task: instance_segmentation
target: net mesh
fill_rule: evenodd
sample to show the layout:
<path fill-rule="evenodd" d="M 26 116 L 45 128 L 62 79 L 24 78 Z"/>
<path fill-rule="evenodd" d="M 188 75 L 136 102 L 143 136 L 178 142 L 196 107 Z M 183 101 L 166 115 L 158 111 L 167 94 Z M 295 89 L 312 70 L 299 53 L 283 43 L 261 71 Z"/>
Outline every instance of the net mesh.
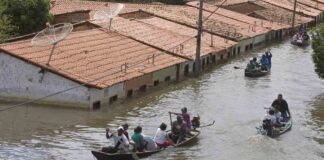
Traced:
<path fill-rule="evenodd" d="M 73 29 L 73 25 L 69 23 L 60 23 L 62 24 L 58 24 L 51 26 L 50 26 L 47 28 L 38 33 L 32 40 L 32 42 L 31 42 L 33 46 L 46 46 L 54 44 L 62 40 L 66 37 L 71 33 Z"/>
<path fill-rule="evenodd" d="M 116 16 L 123 10 L 124 6 L 124 4 L 116 3 L 118 4 L 110 4 L 108 8 L 106 9 L 99 10 L 95 13 L 93 18 L 96 20 L 107 20 L 111 19 Z"/>

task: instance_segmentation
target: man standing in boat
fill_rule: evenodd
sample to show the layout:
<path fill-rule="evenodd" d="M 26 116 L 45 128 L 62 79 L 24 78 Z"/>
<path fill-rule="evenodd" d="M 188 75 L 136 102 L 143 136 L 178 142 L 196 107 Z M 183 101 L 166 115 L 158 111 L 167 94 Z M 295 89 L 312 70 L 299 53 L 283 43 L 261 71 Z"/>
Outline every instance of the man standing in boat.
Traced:
<path fill-rule="evenodd" d="M 290 118 L 291 116 L 288 106 L 288 102 L 287 104 L 286 100 L 284 100 L 282 94 L 279 94 L 277 99 L 273 101 L 272 106 L 280 111 L 283 118 L 283 121 L 286 122 L 288 121 L 288 117 L 287 112 L 289 115 Z"/>
<path fill-rule="evenodd" d="M 271 68 L 271 64 L 272 66 L 271 61 L 272 55 L 270 51 L 270 48 L 267 52 L 266 50 L 265 56 L 268 61 L 269 67 L 270 68 Z"/>

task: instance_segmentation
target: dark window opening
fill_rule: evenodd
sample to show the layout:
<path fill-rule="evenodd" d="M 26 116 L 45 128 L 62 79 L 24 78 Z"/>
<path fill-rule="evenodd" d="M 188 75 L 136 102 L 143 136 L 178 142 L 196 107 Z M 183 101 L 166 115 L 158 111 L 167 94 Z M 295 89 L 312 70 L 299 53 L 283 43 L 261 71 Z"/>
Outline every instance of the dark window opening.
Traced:
<path fill-rule="evenodd" d="M 147 87 L 146 85 L 142 85 L 139 89 L 139 91 L 144 92 L 146 91 Z"/>
<path fill-rule="evenodd" d="M 231 54 L 230 56 L 230 52 L 227 53 L 228 58 L 230 58 Z"/>
<path fill-rule="evenodd" d="M 159 80 L 155 80 L 157 81 L 154 81 L 154 86 L 158 86 L 159 84 Z"/>
<path fill-rule="evenodd" d="M 210 57 L 207 57 L 207 64 L 211 63 L 210 62 Z"/>
<path fill-rule="evenodd" d="M 238 54 L 240 54 L 241 48 L 242 47 L 238 47 Z"/>
<path fill-rule="evenodd" d="M 223 53 L 220 57 L 221 60 L 223 60 Z"/>
<path fill-rule="evenodd" d="M 202 59 L 202 69 L 206 68 L 205 67 L 205 59 Z"/>
<path fill-rule="evenodd" d="M 100 109 L 101 105 L 101 102 L 99 101 L 97 101 L 93 103 L 92 108 L 95 109 Z"/>
<path fill-rule="evenodd" d="M 216 61 L 216 55 L 212 55 L 212 62 L 215 63 Z"/>
<path fill-rule="evenodd" d="M 193 64 L 193 72 L 195 72 L 195 66 L 196 66 L 194 62 Z"/>
<path fill-rule="evenodd" d="M 116 95 L 111 97 L 110 96 L 109 103 L 111 104 L 116 101 L 117 101 L 118 96 Z"/>
<path fill-rule="evenodd" d="M 250 50 L 254 49 L 253 48 L 253 44 L 251 42 L 250 46 Z"/>
<path fill-rule="evenodd" d="M 233 54 L 236 55 L 236 48 L 233 48 Z"/>
<path fill-rule="evenodd" d="M 184 69 L 184 74 L 186 77 L 189 73 L 189 64 L 187 64 Z"/>
<path fill-rule="evenodd" d="M 171 78 L 172 77 L 168 76 L 166 77 L 165 78 L 165 82 L 167 82 L 171 80 Z"/>
<path fill-rule="evenodd" d="M 129 98 L 133 96 L 133 90 L 128 90 L 127 95 L 128 99 Z"/>
<path fill-rule="evenodd" d="M 249 45 L 246 45 L 245 47 L 245 51 L 248 51 L 249 49 Z"/>

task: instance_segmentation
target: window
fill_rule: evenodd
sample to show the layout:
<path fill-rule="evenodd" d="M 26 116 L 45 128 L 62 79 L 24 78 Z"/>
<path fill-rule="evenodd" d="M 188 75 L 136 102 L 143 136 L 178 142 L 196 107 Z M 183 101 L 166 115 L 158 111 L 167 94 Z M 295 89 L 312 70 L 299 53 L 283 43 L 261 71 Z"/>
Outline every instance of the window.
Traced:
<path fill-rule="evenodd" d="M 154 81 L 154 84 L 152 85 L 157 86 L 159 85 L 159 80 Z"/>
<path fill-rule="evenodd" d="M 236 48 L 233 48 L 233 55 L 236 55 Z"/>
<path fill-rule="evenodd" d="M 101 102 L 99 101 L 97 101 L 93 103 L 92 106 L 93 109 L 100 109 L 101 105 Z"/>
<path fill-rule="evenodd" d="M 245 47 L 245 51 L 248 51 L 249 49 L 249 45 L 246 45 Z"/>
<path fill-rule="evenodd" d="M 227 53 L 228 58 L 230 58 L 230 52 Z"/>
<path fill-rule="evenodd" d="M 211 63 L 210 62 L 210 57 L 207 57 L 207 64 Z"/>
<path fill-rule="evenodd" d="M 223 60 L 223 53 L 220 57 L 221 60 Z"/>
<path fill-rule="evenodd" d="M 241 48 L 239 46 L 238 48 L 238 54 L 240 54 L 240 52 Z"/>
<path fill-rule="evenodd" d="M 168 76 L 166 77 L 165 78 L 165 82 L 167 82 L 171 80 L 171 78 L 172 77 Z"/>
<path fill-rule="evenodd" d="M 144 92 L 146 91 L 147 87 L 146 85 L 142 85 L 139 89 L 139 91 Z"/>
<path fill-rule="evenodd" d="M 128 98 L 131 98 L 133 95 L 133 90 L 128 90 L 127 95 Z"/>
<path fill-rule="evenodd" d="M 250 46 L 250 50 L 254 49 L 253 48 L 253 44 L 251 42 Z"/>
<path fill-rule="evenodd" d="M 216 55 L 212 55 L 212 62 L 215 63 L 216 61 Z"/>
<path fill-rule="evenodd" d="M 189 73 L 189 64 L 188 64 L 186 65 L 185 66 L 184 70 L 184 74 L 186 77 Z"/>
<path fill-rule="evenodd" d="M 111 97 L 110 96 L 109 103 L 111 104 L 116 101 L 117 101 L 118 97 L 119 96 L 115 95 Z"/>

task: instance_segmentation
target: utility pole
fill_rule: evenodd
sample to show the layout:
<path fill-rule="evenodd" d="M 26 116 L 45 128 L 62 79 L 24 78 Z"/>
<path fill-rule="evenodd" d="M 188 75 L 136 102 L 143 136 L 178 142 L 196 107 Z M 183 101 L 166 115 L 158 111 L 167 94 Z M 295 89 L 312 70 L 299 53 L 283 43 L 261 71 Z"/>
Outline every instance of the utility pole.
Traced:
<path fill-rule="evenodd" d="M 200 0 L 199 5 L 200 3 L 199 10 L 198 25 L 197 34 L 196 38 L 197 38 L 196 46 L 196 50 L 195 67 L 195 75 L 198 76 L 200 74 L 201 70 L 200 52 L 201 48 L 201 39 L 202 29 L 202 25 L 203 21 L 202 23 L 203 7 L 203 0 Z"/>
<path fill-rule="evenodd" d="M 295 19 L 296 10 L 297 0 L 295 0 L 294 3 L 294 8 L 292 22 L 292 34 L 294 34 L 294 31 Z"/>

